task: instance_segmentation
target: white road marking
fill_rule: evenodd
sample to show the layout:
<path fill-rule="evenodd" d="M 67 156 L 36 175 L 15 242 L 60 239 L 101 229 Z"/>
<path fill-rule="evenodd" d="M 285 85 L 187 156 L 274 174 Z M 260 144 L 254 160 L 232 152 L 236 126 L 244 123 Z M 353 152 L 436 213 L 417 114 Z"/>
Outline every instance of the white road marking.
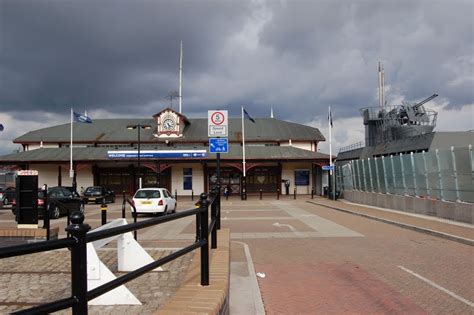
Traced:
<path fill-rule="evenodd" d="M 283 227 L 283 226 L 287 227 L 293 232 L 297 232 L 295 228 L 291 225 L 287 224 L 281 224 L 278 222 L 271 224 L 276 227 Z"/>
<path fill-rule="evenodd" d="M 435 283 L 408 269 L 402 266 L 397 266 L 401 269 L 409 273 L 423 281 L 436 288 L 447 294 L 471 307 L 474 307 L 474 303 L 444 288 Z"/>

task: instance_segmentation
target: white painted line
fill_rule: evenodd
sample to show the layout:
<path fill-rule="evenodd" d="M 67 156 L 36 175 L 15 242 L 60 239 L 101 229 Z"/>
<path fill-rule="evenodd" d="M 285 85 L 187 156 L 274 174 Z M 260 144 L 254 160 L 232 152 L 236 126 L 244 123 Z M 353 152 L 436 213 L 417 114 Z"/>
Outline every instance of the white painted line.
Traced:
<path fill-rule="evenodd" d="M 474 307 L 474 303 L 462 297 L 461 297 L 454 293 L 442 287 L 437 284 L 406 268 L 402 266 L 397 266 L 401 269 L 409 273 L 423 281 L 436 288 L 447 294 L 471 307 Z"/>
<path fill-rule="evenodd" d="M 297 232 L 295 228 L 291 225 L 287 224 L 280 224 L 279 222 L 275 222 L 277 223 L 272 224 L 273 226 L 278 227 L 284 227 L 282 226 L 288 227 L 291 231 L 296 233 Z"/>
<path fill-rule="evenodd" d="M 258 284 L 258 280 L 257 279 L 253 261 L 250 252 L 248 245 L 246 243 L 238 241 L 231 241 L 240 244 L 244 247 L 244 250 L 247 262 L 249 275 L 252 279 L 253 285 L 252 289 L 253 293 L 255 309 L 255 314 L 259 315 L 261 314 L 265 314 L 265 312 L 260 291 Z"/>

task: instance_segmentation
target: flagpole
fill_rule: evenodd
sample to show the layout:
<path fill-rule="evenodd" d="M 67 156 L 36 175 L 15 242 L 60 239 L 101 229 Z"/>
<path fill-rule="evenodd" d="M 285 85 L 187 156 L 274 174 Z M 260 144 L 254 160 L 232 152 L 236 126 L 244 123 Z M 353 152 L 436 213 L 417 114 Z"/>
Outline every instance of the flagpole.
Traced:
<path fill-rule="evenodd" d="M 335 180 L 332 178 L 333 174 L 332 165 L 333 167 L 332 156 L 332 120 L 331 107 L 329 106 L 328 122 L 329 136 L 329 151 L 330 155 L 329 160 L 331 168 L 329 174 L 331 182 Z M 331 189 L 334 197 L 335 195 L 335 191 L 334 191 Z M 335 186 L 333 185 L 332 185 L 333 187 Z M 329 198 L 331 197 L 329 196 L 328 196 Z"/>
<path fill-rule="evenodd" d="M 243 159 L 243 163 L 242 161 L 243 166 L 243 170 L 242 189 L 242 195 L 241 193 L 242 198 L 240 199 L 246 200 L 246 161 L 245 142 L 245 135 L 244 116 L 244 111 L 243 106 L 241 106 L 242 122 L 242 141 Z"/>
<path fill-rule="evenodd" d="M 73 109 L 71 106 L 71 119 L 70 138 L 70 167 L 69 174 L 70 178 L 73 178 Z"/>

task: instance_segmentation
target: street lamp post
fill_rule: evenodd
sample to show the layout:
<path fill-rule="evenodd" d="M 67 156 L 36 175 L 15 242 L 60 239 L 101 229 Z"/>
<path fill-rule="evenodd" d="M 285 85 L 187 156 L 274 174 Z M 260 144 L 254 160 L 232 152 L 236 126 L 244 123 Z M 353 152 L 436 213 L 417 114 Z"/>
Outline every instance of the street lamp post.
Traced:
<path fill-rule="evenodd" d="M 140 147 L 141 143 L 140 132 L 141 129 L 151 129 L 151 125 L 145 124 L 139 124 L 141 123 L 133 125 L 129 125 L 128 124 L 127 129 L 131 130 L 136 129 L 138 130 L 138 134 L 137 151 L 137 162 L 138 182 L 138 189 L 141 189 L 141 185 L 140 166 Z"/>

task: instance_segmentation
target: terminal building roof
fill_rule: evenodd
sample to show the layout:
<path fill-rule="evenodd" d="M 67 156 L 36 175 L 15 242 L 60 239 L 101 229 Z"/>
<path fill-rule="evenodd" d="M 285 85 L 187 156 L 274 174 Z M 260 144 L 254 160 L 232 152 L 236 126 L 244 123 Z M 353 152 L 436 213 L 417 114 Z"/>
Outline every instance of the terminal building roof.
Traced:
<path fill-rule="evenodd" d="M 245 142 L 282 141 L 325 141 L 324 137 L 317 128 L 272 118 L 256 118 L 254 123 L 245 121 Z M 92 124 L 80 123 L 74 123 L 74 143 L 131 143 L 136 141 L 138 133 L 129 131 L 126 127 L 132 124 L 147 124 L 156 127 L 156 121 L 152 119 L 94 119 Z M 70 122 L 29 132 L 17 138 L 13 142 L 22 144 L 43 142 L 48 143 L 68 143 L 70 139 Z M 187 119 L 182 136 L 177 138 L 169 139 L 174 143 L 187 143 L 208 142 L 207 130 L 208 126 L 208 119 Z M 229 118 L 229 142 L 242 142 L 241 118 Z M 156 143 L 164 141 L 153 136 L 157 129 L 153 128 L 148 130 L 141 130 L 141 143 Z"/>

